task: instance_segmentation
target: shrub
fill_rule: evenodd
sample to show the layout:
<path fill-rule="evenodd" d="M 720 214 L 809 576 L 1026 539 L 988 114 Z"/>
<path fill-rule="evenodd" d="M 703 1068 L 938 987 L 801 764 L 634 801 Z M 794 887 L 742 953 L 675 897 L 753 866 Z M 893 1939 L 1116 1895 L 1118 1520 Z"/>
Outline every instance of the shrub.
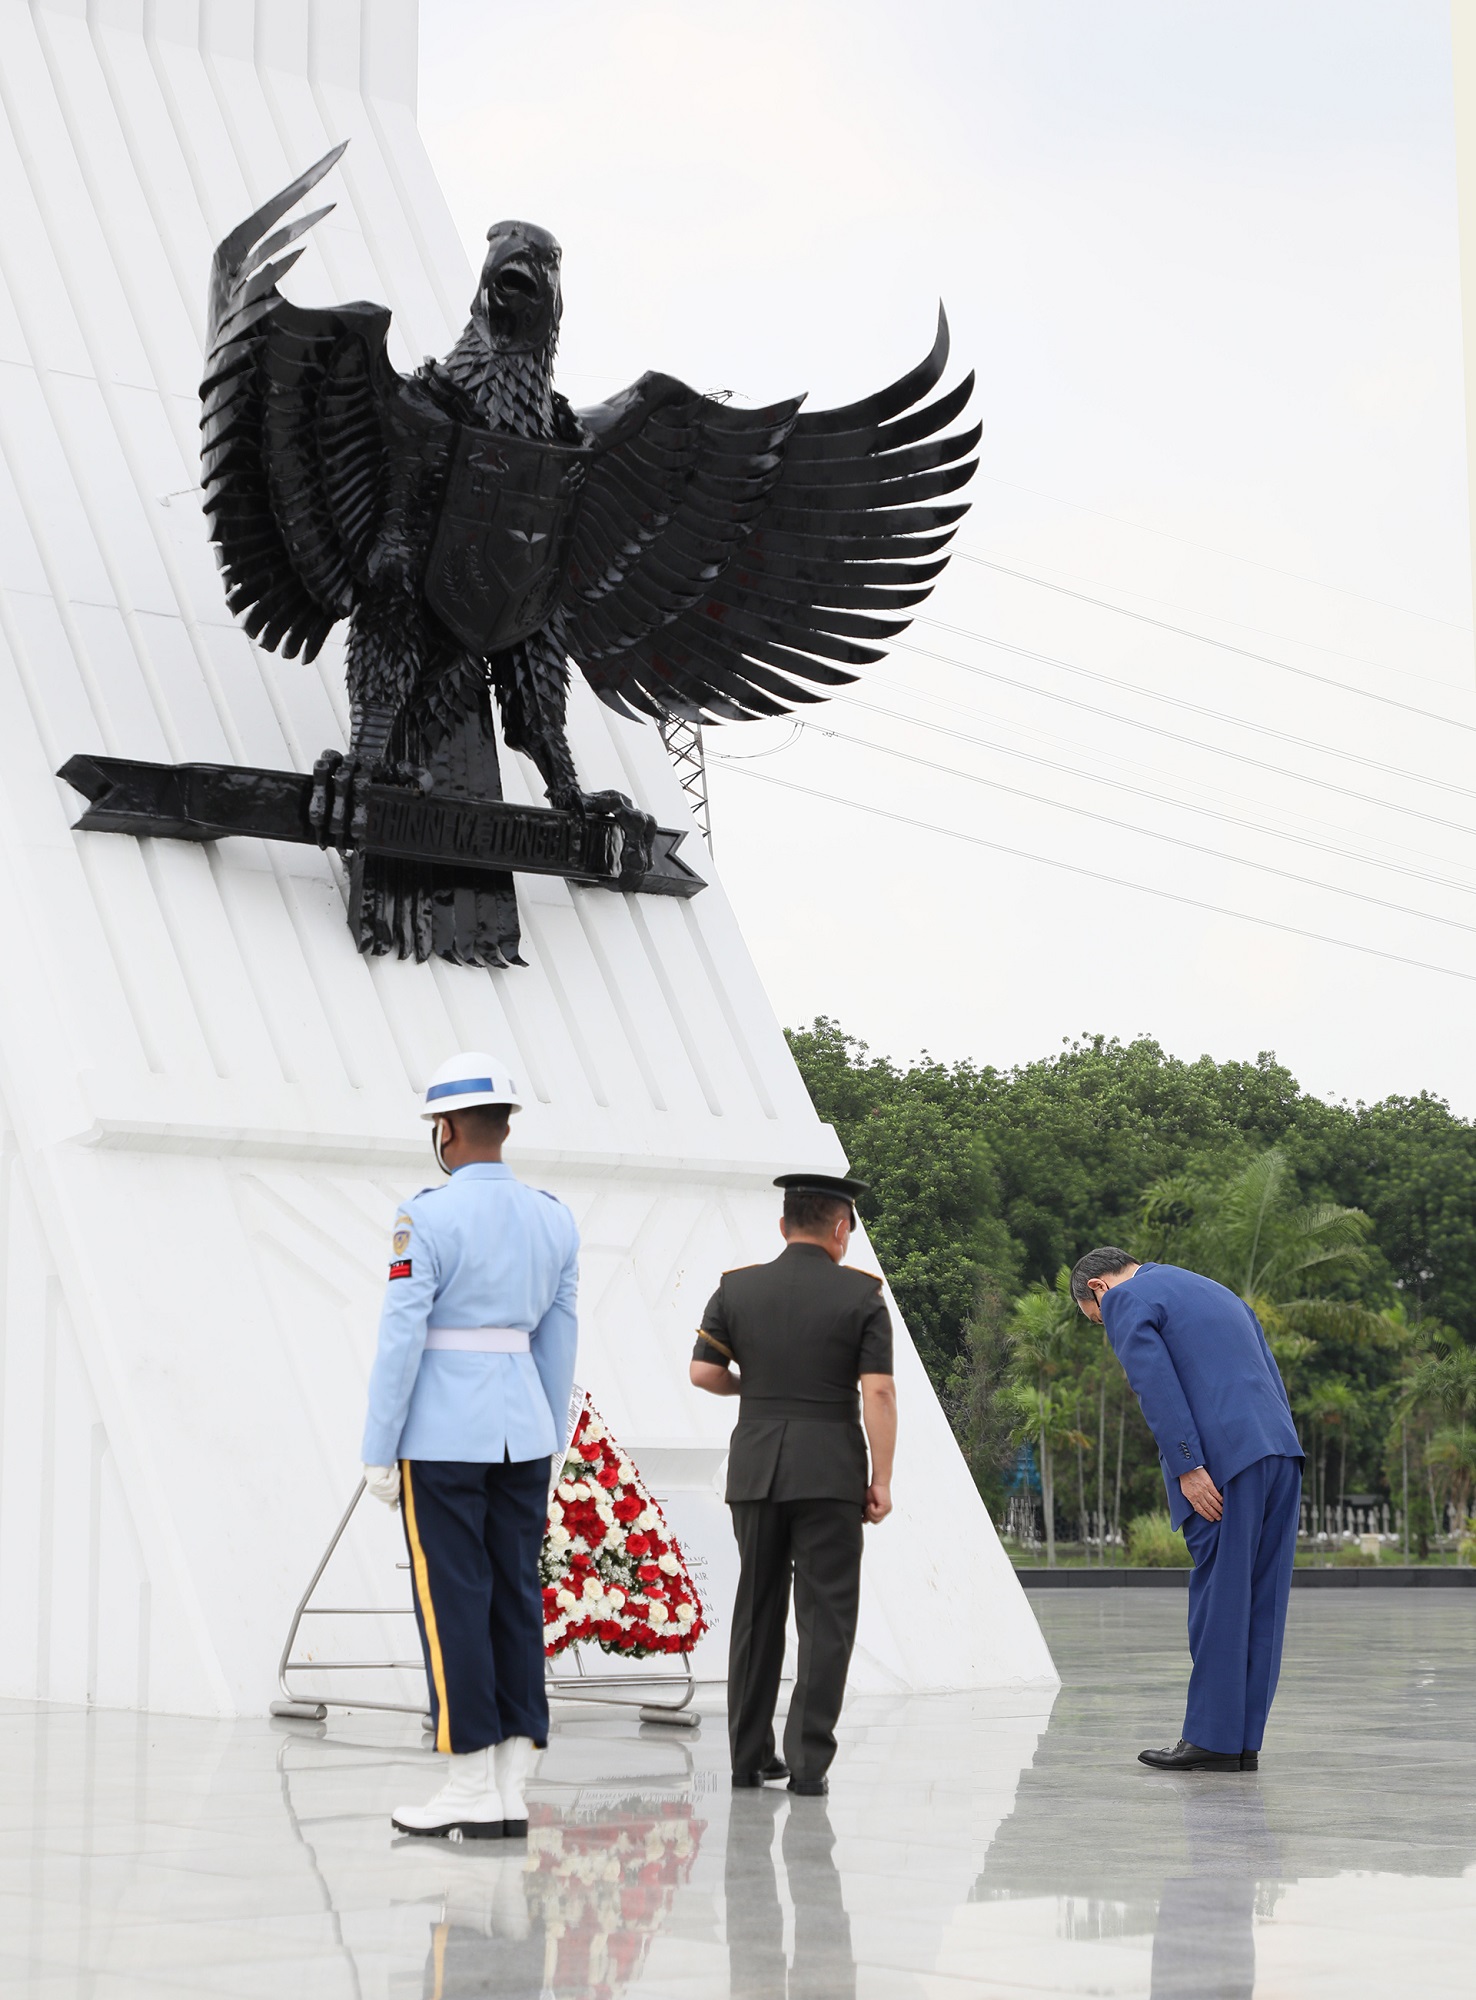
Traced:
<path fill-rule="evenodd" d="M 1182 1534 L 1172 1529 L 1167 1511 L 1160 1510 L 1135 1517 L 1130 1521 L 1128 1531 L 1128 1560 L 1130 1565 L 1144 1567 L 1192 1567 L 1192 1559 Z"/>

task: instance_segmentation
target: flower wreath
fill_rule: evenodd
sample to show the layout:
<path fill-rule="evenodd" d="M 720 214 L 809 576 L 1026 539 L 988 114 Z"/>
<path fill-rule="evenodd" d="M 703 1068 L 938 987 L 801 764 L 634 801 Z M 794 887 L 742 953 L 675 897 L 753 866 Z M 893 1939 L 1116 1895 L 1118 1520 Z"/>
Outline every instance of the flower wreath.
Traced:
<path fill-rule="evenodd" d="M 586 1397 L 550 1506 L 548 1525 L 540 1557 L 546 1656 L 553 1657 L 575 1643 L 597 1643 L 605 1652 L 637 1658 L 690 1652 L 707 1628 L 700 1597 L 660 1509 Z"/>

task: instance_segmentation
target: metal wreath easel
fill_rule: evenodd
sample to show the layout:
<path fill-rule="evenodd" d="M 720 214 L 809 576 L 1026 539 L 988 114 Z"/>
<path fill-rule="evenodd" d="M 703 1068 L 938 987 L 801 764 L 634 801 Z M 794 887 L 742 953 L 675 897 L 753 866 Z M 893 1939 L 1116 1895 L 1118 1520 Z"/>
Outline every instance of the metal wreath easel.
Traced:
<path fill-rule="evenodd" d="M 272 1716 L 323 1721 L 329 1708 L 364 1709 L 419 1715 L 426 1730 L 430 1728 L 429 1706 L 313 1692 L 294 1691 L 287 1676 L 296 1673 L 424 1671 L 423 1659 L 300 1660 L 292 1657 L 302 1622 L 307 1617 L 414 1617 L 414 1606 L 315 1606 L 310 1602 L 365 1492 L 366 1482 L 361 1478 L 294 1611 L 278 1663 L 279 1697 L 269 1704 Z M 605 1675 L 587 1673 L 578 1647 L 572 1647 L 577 1673 L 573 1676 L 547 1675 L 546 1687 L 561 1699 L 636 1708 L 642 1721 L 695 1729 L 701 1716 L 690 1709 L 697 1686 L 688 1655 L 681 1655 L 682 1675 L 668 1673 Z M 674 1703 L 650 1700 L 600 1690 L 599 1682 L 627 1687 L 677 1687 L 680 1696 Z M 396 1563 L 396 1569 L 408 1571 L 408 1563 Z"/>

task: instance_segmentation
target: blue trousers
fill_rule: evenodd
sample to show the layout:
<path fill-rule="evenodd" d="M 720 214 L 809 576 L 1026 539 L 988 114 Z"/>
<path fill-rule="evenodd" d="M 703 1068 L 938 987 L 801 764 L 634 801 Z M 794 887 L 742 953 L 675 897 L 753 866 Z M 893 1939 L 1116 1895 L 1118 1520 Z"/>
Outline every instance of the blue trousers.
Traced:
<path fill-rule="evenodd" d="M 538 1560 L 546 1523 L 550 1462 L 547 1456 L 527 1461 L 495 1463 L 401 1460 L 402 1506 L 417 1619 L 430 1689 L 436 1749 L 461 1755 L 521 1735 L 544 1747 L 550 1724 L 544 1673 L 543 1612 Z"/>
<path fill-rule="evenodd" d="M 1183 1530 L 1195 1566 L 1189 1582 L 1188 1632 L 1192 1662 L 1183 1737 L 1201 1748 L 1223 1754 L 1258 1751 L 1278 1678 L 1300 1512 L 1302 1460 L 1286 1456 L 1268 1456 L 1250 1465 L 1223 1485 L 1223 1518 L 1216 1524 L 1192 1514 Z"/>

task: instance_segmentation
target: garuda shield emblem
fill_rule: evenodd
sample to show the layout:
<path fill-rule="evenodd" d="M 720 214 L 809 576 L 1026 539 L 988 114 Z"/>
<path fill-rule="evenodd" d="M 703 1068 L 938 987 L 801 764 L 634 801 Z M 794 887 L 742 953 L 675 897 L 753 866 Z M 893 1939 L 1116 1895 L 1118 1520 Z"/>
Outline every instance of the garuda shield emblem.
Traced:
<path fill-rule="evenodd" d="M 459 428 L 426 573 L 425 596 L 440 619 L 471 650 L 485 657 L 505 650 L 535 632 L 548 618 L 560 589 L 591 449 Z"/>

